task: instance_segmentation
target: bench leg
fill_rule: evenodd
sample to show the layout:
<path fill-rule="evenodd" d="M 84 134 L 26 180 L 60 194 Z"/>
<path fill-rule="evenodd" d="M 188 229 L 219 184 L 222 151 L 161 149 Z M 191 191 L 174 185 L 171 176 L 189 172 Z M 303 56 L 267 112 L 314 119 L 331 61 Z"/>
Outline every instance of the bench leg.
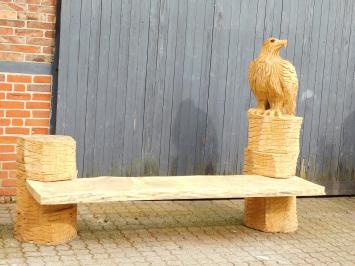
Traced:
<path fill-rule="evenodd" d="M 14 229 L 14 236 L 17 240 L 27 242 L 38 244 L 48 244 L 52 245 L 66 242 L 76 237 L 77 233 L 76 227 L 77 219 L 77 206 L 74 204 L 50 205 L 40 205 L 32 196 L 26 188 L 26 179 L 41 181 L 44 182 L 75 179 L 76 177 L 75 141 L 69 137 L 57 136 L 40 136 L 38 135 L 19 138 L 17 146 L 17 153 L 16 176 L 17 177 L 16 214 Z"/>
<path fill-rule="evenodd" d="M 14 237 L 20 241 L 38 244 L 47 244 L 52 245 L 64 243 L 75 238 L 77 234 L 76 226 L 77 218 L 77 207 L 75 204 L 51 205 L 40 205 L 30 194 L 24 186 L 18 186 L 17 189 L 16 214 L 14 229 Z"/>
<path fill-rule="evenodd" d="M 245 199 L 244 220 L 244 224 L 248 227 L 259 230 L 265 232 L 278 232 L 287 233 L 296 231 L 298 226 L 296 206 L 296 196 L 289 196 L 287 197 L 254 197 Z"/>

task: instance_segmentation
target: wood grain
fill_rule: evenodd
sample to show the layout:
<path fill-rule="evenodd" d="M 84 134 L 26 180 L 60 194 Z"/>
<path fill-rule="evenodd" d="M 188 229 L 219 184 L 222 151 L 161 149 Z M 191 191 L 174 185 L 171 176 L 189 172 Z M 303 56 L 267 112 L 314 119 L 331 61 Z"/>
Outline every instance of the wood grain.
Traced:
<path fill-rule="evenodd" d="M 252 175 L 229 175 L 227 176 L 173 176 L 165 177 L 161 176 L 143 177 L 102 177 L 78 179 L 68 181 L 52 182 L 43 182 L 27 180 L 27 188 L 36 200 L 41 204 L 87 203 L 98 202 L 120 201 L 143 200 L 163 200 L 186 199 L 223 198 L 255 197 L 298 196 L 324 195 L 324 187 L 312 183 L 296 176 L 288 179 L 275 179 L 262 176 Z"/>

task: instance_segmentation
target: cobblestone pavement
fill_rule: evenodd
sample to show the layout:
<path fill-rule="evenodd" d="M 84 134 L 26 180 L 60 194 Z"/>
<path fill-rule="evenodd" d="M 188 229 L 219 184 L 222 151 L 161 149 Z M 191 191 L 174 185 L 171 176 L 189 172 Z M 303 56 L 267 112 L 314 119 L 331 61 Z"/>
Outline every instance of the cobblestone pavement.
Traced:
<path fill-rule="evenodd" d="M 243 208 L 243 200 L 185 201 L 133 202 L 80 205 L 78 221 L 79 237 L 67 244 L 54 246 L 41 246 L 19 242 L 14 239 L 12 234 L 15 204 L 0 204 L 0 265 L 169 265 L 276 265 L 280 264 L 303 265 L 355 265 L 355 197 L 342 197 L 340 198 L 304 198 L 298 200 L 299 230 L 292 234 L 274 234 L 259 232 L 242 226 Z"/>

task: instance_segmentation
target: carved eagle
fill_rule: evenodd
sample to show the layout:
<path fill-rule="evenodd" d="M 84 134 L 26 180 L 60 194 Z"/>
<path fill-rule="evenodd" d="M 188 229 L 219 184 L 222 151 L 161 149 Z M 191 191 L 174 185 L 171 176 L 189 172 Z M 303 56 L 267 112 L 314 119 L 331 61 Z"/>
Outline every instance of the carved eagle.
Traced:
<path fill-rule="evenodd" d="M 285 47 L 287 44 L 287 40 L 281 40 L 274 38 L 270 38 L 265 41 L 257 58 L 251 62 L 249 66 L 248 77 L 250 87 L 257 100 L 257 107 L 249 111 L 260 114 L 279 116 L 283 114 L 291 115 L 295 115 L 298 87 L 298 81 L 295 68 L 289 61 L 282 59 L 279 53 L 281 48 Z"/>

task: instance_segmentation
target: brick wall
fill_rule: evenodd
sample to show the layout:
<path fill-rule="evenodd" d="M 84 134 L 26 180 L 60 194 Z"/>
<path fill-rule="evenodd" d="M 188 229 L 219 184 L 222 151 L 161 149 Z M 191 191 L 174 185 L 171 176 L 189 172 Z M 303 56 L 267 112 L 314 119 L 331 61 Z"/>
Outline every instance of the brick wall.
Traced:
<path fill-rule="evenodd" d="M 52 62 L 53 58 L 53 51 L 54 47 L 56 0 L 0 0 L 0 60 L 7 61 L 45 62 Z"/>
<path fill-rule="evenodd" d="M 16 73 L 0 72 L 0 202 L 11 200 L 16 193 L 15 182 L 15 169 L 16 143 L 18 135 L 45 134 L 49 133 L 51 109 L 50 102 L 51 97 L 52 75 L 35 75 L 27 73 Z M 55 38 L 55 26 L 56 0 L 0 0 L 0 61 L 43 63 L 47 64 L 52 62 L 53 58 Z"/>
<path fill-rule="evenodd" d="M 15 150 L 16 140 L 18 135 L 44 134 L 49 134 L 50 116 L 50 111 L 51 89 L 52 77 L 49 75 L 31 75 L 7 73 L 1 73 L 0 76 L 0 195 L 7 196 L 15 194 L 15 166 L 16 148 Z"/>

